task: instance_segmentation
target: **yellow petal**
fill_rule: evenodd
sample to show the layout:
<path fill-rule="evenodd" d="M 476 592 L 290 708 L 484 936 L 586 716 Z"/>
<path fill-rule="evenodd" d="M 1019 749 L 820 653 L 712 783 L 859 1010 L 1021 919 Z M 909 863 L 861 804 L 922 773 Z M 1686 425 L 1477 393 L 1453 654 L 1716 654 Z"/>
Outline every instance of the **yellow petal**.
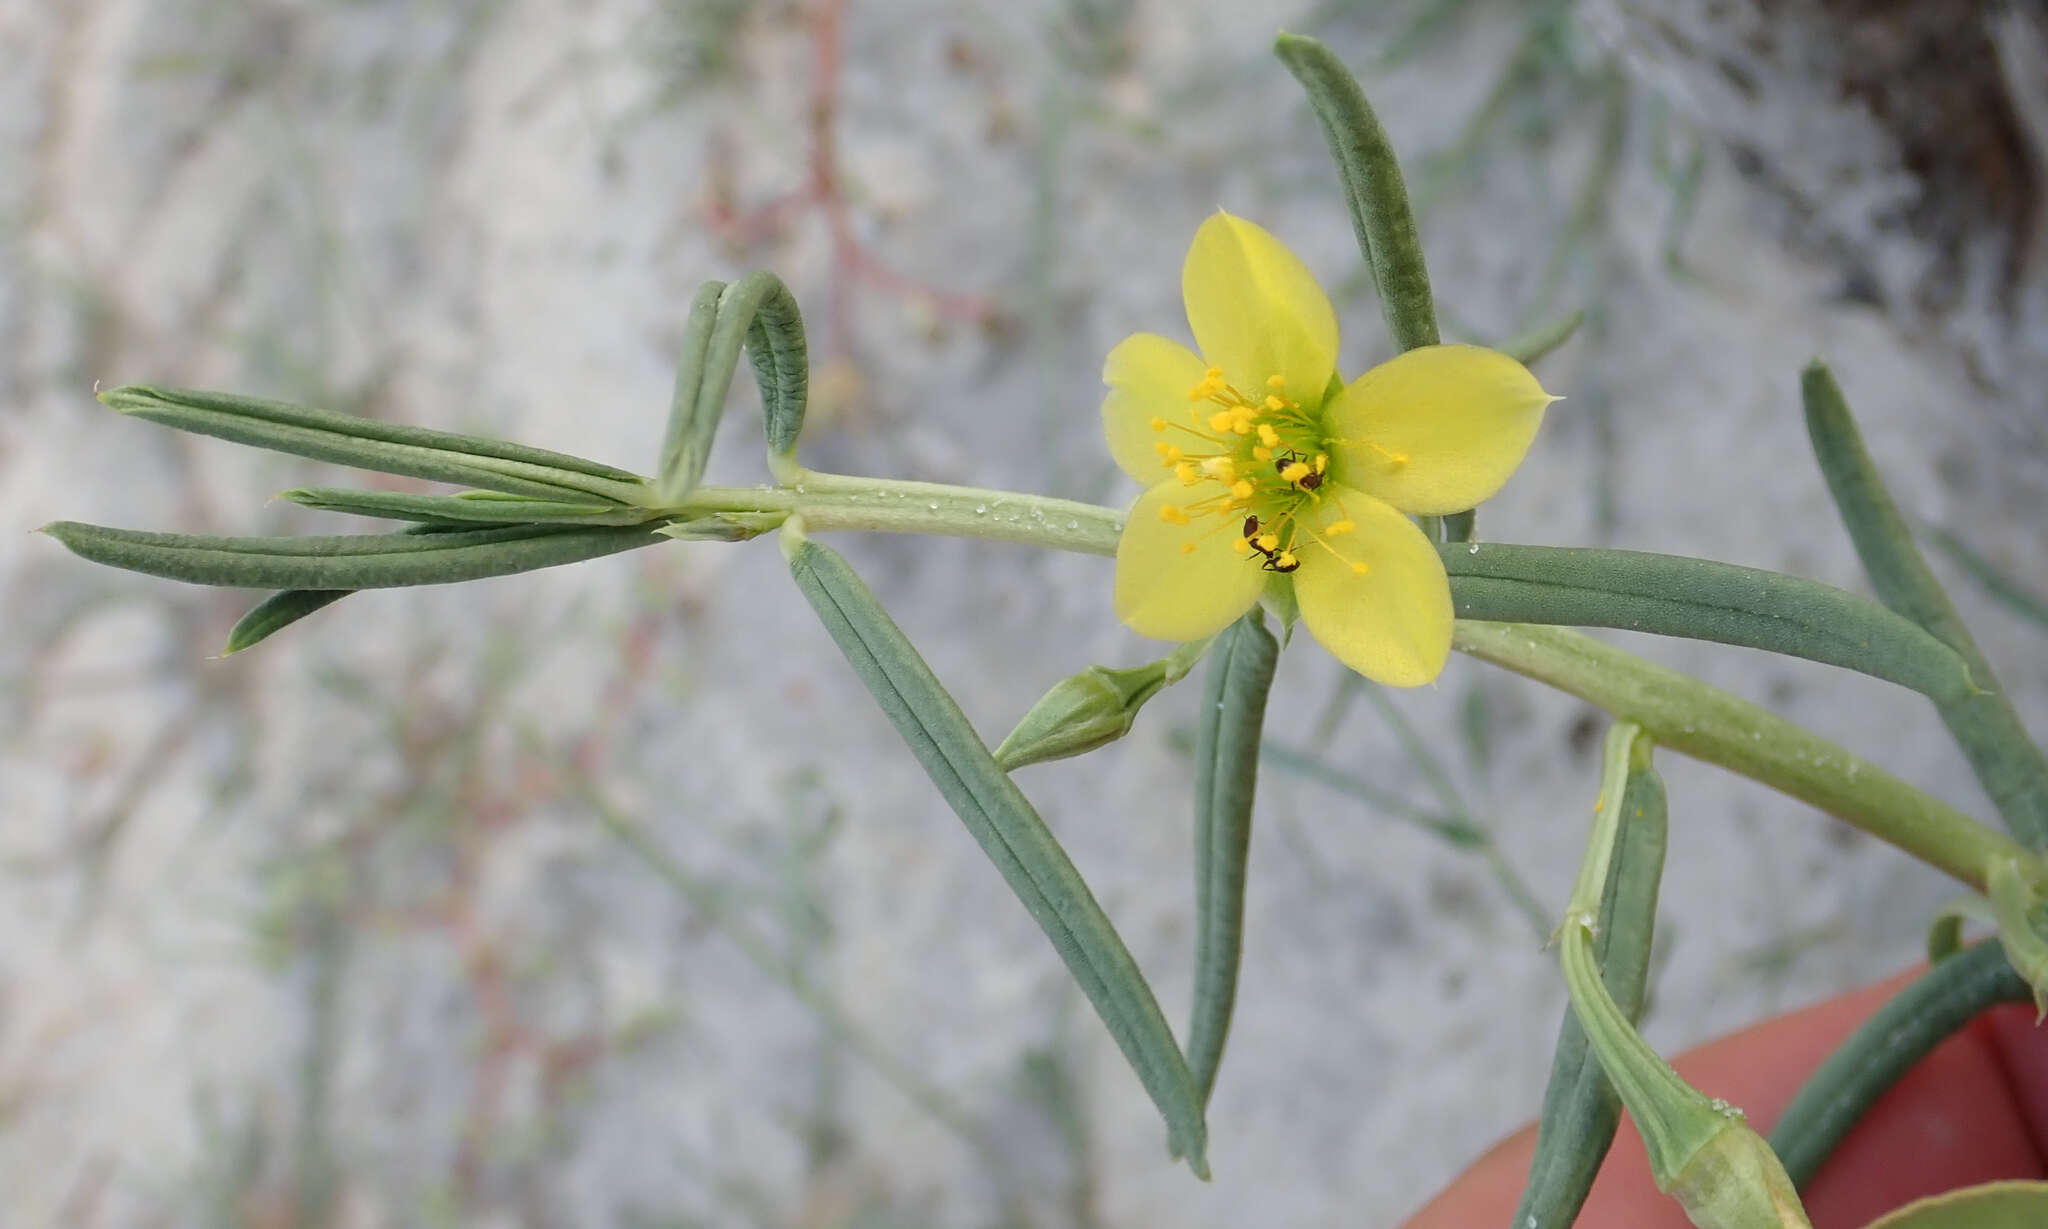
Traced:
<path fill-rule="evenodd" d="M 1111 388 L 1102 405 L 1103 424 L 1111 454 L 1125 473 L 1150 487 L 1168 470 L 1154 446 L 1160 442 L 1187 447 L 1192 438 L 1179 429 L 1155 430 L 1151 424 L 1156 417 L 1181 426 L 1190 425 L 1188 391 L 1202 380 L 1207 365 L 1185 346 L 1158 335 L 1141 333 L 1128 337 L 1107 355 L 1102 378 Z"/>
<path fill-rule="evenodd" d="M 1370 679 L 1391 686 L 1413 687 L 1433 681 L 1441 672 L 1450 651 L 1453 617 L 1451 594 L 1440 555 L 1421 531 L 1396 509 L 1361 492 L 1339 487 L 1333 493 L 1356 530 L 1327 540 L 1328 546 L 1296 544 L 1302 564 L 1293 577 L 1302 622 L 1320 644 L 1347 666 Z"/>
<path fill-rule="evenodd" d="M 1327 408 L 1337 472 L 1343 481 L 1412 514 L 1445 514 L 1472 508 L 1498 491 L 1525 456 L 1551 398 L 1522 364 L 1498 352 L 1468 344 L 1419 347 L 1374 368 L 1344 388 Z"/>
<path fill-rule="evenodd" d="M 1183 269 L 1183 292 L 1187 315 L 1202 356 L 1224 372 L 1225 378 L 1246 397 L 1257 401 L 1273 390 L 1266 381 L 1275 374 L 1285 377 L 1279 394 L 1307 406 L 1319 406 L 1337 357 L 1338 330 L 1332 307 L 1307 267 L 1274 236 L 1251 222 L 1220 212 L 1200 225 Z"/>
<path fill-rule="evenodd" d="M 1266 576 L 1254 560 L 1236 554 L 1231 547 L 1242 518 L 1195 514 L 1183 525 L 1162 519 L 1162 507 L 1182 507 L 1197 498 L 1222 492 L 1220 484 L 1205 482 L 1192 487 L 1170 480 L 1150 488 L 1133 506 L 1118 545 L 1115 584 L 1115 610 L 1122 621 L 1143 635 L 1170 641 L 1194 640 L 1220 631 L 1250 608 L 1262 589 Z"/>

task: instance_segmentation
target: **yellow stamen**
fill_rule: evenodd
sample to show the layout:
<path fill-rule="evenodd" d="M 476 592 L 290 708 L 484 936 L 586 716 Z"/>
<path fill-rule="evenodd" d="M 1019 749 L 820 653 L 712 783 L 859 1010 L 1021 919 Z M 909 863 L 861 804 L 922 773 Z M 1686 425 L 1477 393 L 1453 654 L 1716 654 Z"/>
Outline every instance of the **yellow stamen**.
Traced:
<path fill-rule="evenodd" d="M 1150 426 L 1153 431 L 1165 431 L 1167 424 L 1167 420 L 1161 416 L 1155 416 L 1150 419 Z"/>
<path fill-rule="evenodd" d="M 1242 556 L 1248 554 L 1250 550 L 1250 545 L 1249 541 L 1241 537 L 1232 539 L 1232 549 L 1235 554 Z"/>
<path fill-rule="evenodd" d="M 1236 475 L 1234 462 L 1229 456 L 1213 456 L 1201 461 L 1201 470 L 1210 477 L 1228 483 L 1234 480 Z"/>
<path fill-rule="evenodd" d="M 1273 374 L 1267 378 L 1266 382 L 1267 388 L 1277 391 L 1285 387 L 1286 381 L 1284 375 L 1278 374 Z"/>
<path fill-rule="evenodd" d="M 1368 574 L 1370 570 L 1366 564 L 1362 562 L 1354 561 L 1351 565 L 1351 569 L 1355 575 L 1363 576 Z"/>
<path fill-rule="evenodd" d="M 1261 444 L 1270 449 L 1279 445 L 1280 437 L 1277 431 L 1270 425 L 1260 424 L 1257 429 Z"/>
<path fill-rule="evenodd" d="M 1211 430 L 1221 432 L 1231 430 L 1235 420 L 1232 412 L 1225 410 L 1213 413 L 1207 422 Z"/>
<path fill-rule="evenodd" d="M 1183 484 L 1192 485 L 1200 481 L 1200 474 L 1194 463 L 1183 459 L 1175 465 L 1175 475 Z"/>
<path fill-rule="evenodd" d="M 1160 519 L 1166 523 L 1177 525 L 1187 525 L 1190 521 L 1188 514 L 1183 508 L 1175 505 L 1162 505 L 1159 511 Z"/>
<path fill-rule="evenodd" d="M 1271 446 L 1260 446 L 1253 449 L 1253 455 L 1255 459 L 1262 462 L 1271 460 L 1273 454 Z"/>
<path fill-rule="evenodd" d="M 1329 536 L 1337 536 L 1352 532 L 1356 529 L 1355 522 L 1346 519 L 1333 523 L 1323 531 Z"/>
<path fill-rule="evenodd" d="M 1323 474 L 1326 471 L 1329 459 L 1327 453 L 1318 453 L 1315 458 L 1314 465 L 1314 472 L 1319 475 Z"/>
<path fill-rule="evenodd" d="M 1280 544 L 1277 535 L 1270 533 L 1260 535 L 1257 539 L 1257 543 L 1261 550 L 1269 552 L 1276 550 Z"/>
<path fill-rule="evenodd" d="M 1265 399 L 1264 404 L 1266 409 L 1278 411 L 1286 408 L 1287 403 L 1276 395 L 1270 394 Z"/>
<path fill-rule="evenodd" d="M 1231 492 L 1234 498 L 1240 501 L 1249 501 L 1254 492 L 1254 486 L 1249 480 L 1239 479 L 1231 486 Z"/>
<path fill-rule="evenodd" d="M 1305 463 L 1297 461 L 1287 464 L 1280 472 L 1280 477 L 1285 481 L 1291 484 L 1295 484 L 1311 473 L 1310 467 Z"/>
<path fill-rule="evenodd" d="M 1281 551 L 1275 561 L 1277 569 L 1283 571 L 1291 569 L 1298 566 L 1298 559 L 1292 550 Z"/>

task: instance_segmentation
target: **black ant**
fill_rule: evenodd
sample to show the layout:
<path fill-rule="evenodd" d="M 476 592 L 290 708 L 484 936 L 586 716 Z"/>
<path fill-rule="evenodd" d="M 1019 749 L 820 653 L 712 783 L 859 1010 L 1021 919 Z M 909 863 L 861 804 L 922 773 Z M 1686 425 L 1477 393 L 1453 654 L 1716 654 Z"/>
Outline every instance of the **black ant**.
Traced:
<path fill-rule="evenodd" d="M 1265 548 L 1256 540 L 1261 526 L 1259 519 L 1255 514 L 1246 518 L 1243 527 L 1243 534 L 1251 549 L 1263 557 L 1262 569 L 1266 571 L 1280 573 L 1290 573 L 1299 568 L 1299 559 L 1282 564 L 1281 559 L 1282 552 Z"/>
<path fill-rule="evenodd" d="M 1276 473 L 1284 474 L 1289 465 L 1298 463 L 1307 464 L 1307 458 L 1290 448 L 1274 460 Z M 1300 478 L 1296 484 L 1301 490 L 1311 492 L 1317 490 L 1323 482 L 1323 475 L 1312 470 Z"/>

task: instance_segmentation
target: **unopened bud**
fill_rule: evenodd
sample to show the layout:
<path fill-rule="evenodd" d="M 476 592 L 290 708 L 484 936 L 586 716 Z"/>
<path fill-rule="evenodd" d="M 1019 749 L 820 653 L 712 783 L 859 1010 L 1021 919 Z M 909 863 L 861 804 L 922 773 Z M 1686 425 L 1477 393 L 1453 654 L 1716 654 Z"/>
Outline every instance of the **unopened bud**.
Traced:
<path fill-rule="evenodd" d="M 1729 1109 L 1721 1127 L 1692 1153 L 1665 1187 L 1699 1229 L 1810 1229 L 1810 1224 L 1787 1172 L 1767 1142 L 1745 1123 L 1739 1111 Z"/>
<path fill-rule="evenodd" d="M 994 758 L 1006 772 L 1030 764 L 1077 756 L 1117 740 L 1129 733 L 1140 707 L 1169 681 L 1165 659 L 1137 667 L 1118 670 L 1095 665 L 1058 683 L 1031 709 L 994 752 Z"/>

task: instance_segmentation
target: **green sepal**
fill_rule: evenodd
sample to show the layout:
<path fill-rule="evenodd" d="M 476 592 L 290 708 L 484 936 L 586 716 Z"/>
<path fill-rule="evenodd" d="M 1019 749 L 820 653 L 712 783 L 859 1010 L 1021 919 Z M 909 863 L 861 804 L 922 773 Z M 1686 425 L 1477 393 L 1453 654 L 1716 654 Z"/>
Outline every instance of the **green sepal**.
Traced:
<path fill-rule="evenodd" d="M 1150 987 L 1113 926 L 1051 831 L 981 740 L 944 686 L 841 556 L 803 537 L 801 524 L 793 517 L 781 536 L 793 578 L 860 679 L 960 819 L 1052 943 L 1161 1112 L 1169 1128 L 1169 1147 L 1206 1180 L 1206 1124 L 1190 1070 Z"/>
<path fill-rule="evenodd" d="M 280 498 L 317 510 L 424 523 L 636 525 L 658 519 L 666 514 L 644 507 L 624 506 L 613 503 L 578 503 L 536 499 L 494 491 L 463 491 L 449 496 L 341 488 L 298 488 L 282 492 Z"/>
<path fill-rule="evenodd" d="M 1837 383 L 1826 366 L 1816 360 L 1802 374 L 1802 395 L 1806 424 L 1822 473 L 1878 598 L 1954 649 L 1962 658 L 1977 689 L 1963 696 L 1936 699 L 1939 713 L 2014 836 L 2035 849 L 2048 848 L 2048 759 L 2026 730 L 1974 640 L 1912 539 L 1912 534 L 1869 455 Z"/>
<path fill-rule="evenodd" d="M 1391 335 L 1400 351 L 1438 343 L 1440 338 L 1426 266 L 1409 199 L 1392 145 L 1355 78 L 1329 48 L 1316 39 L 1284 32 L 1277 37 L 1274 50 L 1305 89 L 1322 126 L 1338 170 L 1360 250 L 1372 272 Z"/>
<path fill-rule="evenodd" d="M 1919 691 L 1941 703 L 1974 695 L 1972 676 L 1963 656 L 1912 621 L 1860 595 L 1799 577 L 1705 560 L 1633 551 L 1468 543 L 1440 545 L 1458 618 L 1483 621 L 1609 627 L 1757 648 L 1855 670 Z"/>
<path fill-rule="evenodd" d="M 119 412 L 171 427 L 257 447 L 368 470 L 477 487 L 550 501 L 634 504 L 645 501 L 644 481 L 630 472 L 569 455 L 506 442 L 393 423 L 372 418 L 223 393 L 145 386 L 123 386 L 100 394 L 100 401 Z"/>
<path fill-rule="evenodd" d="M 1196 931 L 1193 1002 L 1186 1052 L 1201 1103 L 1207 1104 L 1219 1069 L 1232 1017 L 1241 955 L 1248 854 L 1264 718 L 1280 648 L 1256 607 L 1216 637 L 1198 721 L 1194 760 Z"/>
<path fill-rule="evenodd" d="M 1055 684 L 1016 725 L 992 754 L 1006 772 L 1028 765 L 1078 756 L 1121 739 L 1133 728 L 1138 711 L 1163 688 L 1181 679 L 1210 647 L 1210 637 L 1181 646 L 1165 657 L 1137 667 L 1119 668 L 1092 666 Z"/>
<path fill-rule="evenodd" d="M 586 560 L 660 542 L 661 536 L 646 527 L 568 527 L 552 525 L 522 525 L 442 532 L 286 537 L 224 537 L 132 531 L 72 522 L 56 522 L 42 530 L 88 561 L 189 583 L 248 588 L 327 590 L 350 590 L 459 582 L 519 573 Z"/>
<path fill-rule="evenodd" d="M 251 647 L 290 625 L 350 595 L 354 590 L 315 590 L 296 589 L 280 591 L 265 599 L 242 617 L 229 632 L 222 656 L 229 656 Z"/>

